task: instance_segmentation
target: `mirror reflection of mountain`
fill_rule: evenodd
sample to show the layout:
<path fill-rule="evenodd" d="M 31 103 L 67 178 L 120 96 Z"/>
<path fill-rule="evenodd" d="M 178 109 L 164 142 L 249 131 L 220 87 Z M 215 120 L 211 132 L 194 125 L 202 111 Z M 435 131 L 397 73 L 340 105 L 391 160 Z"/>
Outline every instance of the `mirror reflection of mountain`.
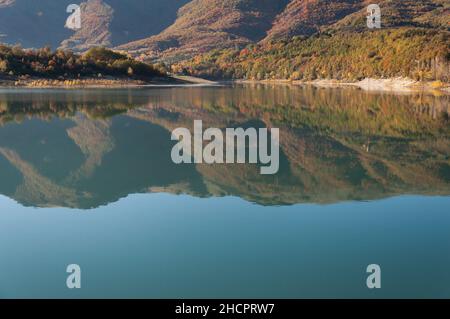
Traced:
<path fill-rule="evenodd" d="M 24 205 L 37 207 L 60 206 L 86 209 L 108 204 L 130 194 L 160 192 L 191 195 L 201 197 L 234 195 L 262 205 L 286 205 L 300 203 L 331 203 L 350 200 L 372 200 L 405 194 L 450 195 L 450 148 L 449 97 L 418 94 L 391 94 L 369 93 L 354 89 L 324 89 L 275 85 L 237 85 L 230 87 L 210 87 L 98 90 L 0 91 L 0 193 L 12 198 Z M 221 128 L 254 125 L 280 128 L 280 172 L 273 176 L 263 176 L 256 165 L 239 164 L 215 165 L 175 165 L 169 156 L 175 142 L 171 141 L 171 131 L 178 127 L 191 127 L 196 119 L 203 119 L 204 126 Z"/>

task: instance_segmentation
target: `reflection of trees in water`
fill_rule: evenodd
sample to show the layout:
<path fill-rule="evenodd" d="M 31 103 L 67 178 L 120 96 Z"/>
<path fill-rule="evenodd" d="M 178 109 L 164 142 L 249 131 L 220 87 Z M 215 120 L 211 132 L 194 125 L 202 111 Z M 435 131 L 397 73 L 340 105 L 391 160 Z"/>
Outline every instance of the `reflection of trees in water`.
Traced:
<path fill-rule="evenodd" d="M 87 90 L 81 91 L 75 90 L 71 91 L 61 90 L 50 91 L 50 92 L 36 90 L 28 93 L 18 91 L 15 93 L 0 94 L 0 125 L 12 121 L 19 122 L 28 117 L 32 117 L 47 120 L 54 118 L 69 118 L 74 116 L 78 113 L 83 113 L 88 117 L 94 119 L 101 118 L 108 118 L 118 114 L 124 113 L 131 108 L 144 105 L 149 97 L 136 95 L 126 90 Z"/>
<path fill-rule="evenodd" d="M 37 141 L 22 141 L 20 146 L 14 139 L 7 146 L 16 156 L 8 156 L 7 160 L 15 167 L 28 167 L 20 170 L 26 184 L 18 185 L 17 189 L 26 190 L 7 195 L 29 204 L 40 206 L 55 205 L 81 207 L 90 207 L 114 201 L 130 193 L 158 191 L 206 196 L 234 195 L 265 205 L 311 202 L 326 203 L 348 200 L 364 200 L 404 194 L 448 195 L 450 191 L 450 134 L 448 122 L 449 106 L 447 96 L 375 94 L 352 89 L 331 90 L 285 86 L 255 86 L 250 89 L 239 86 L 232 88 L 194 88 L 127 91 L 81 91 L 4 95 L 0 94 L 0 119 L 3 123 L 14 120 L 19 122 L 29 117 L 44 119 L 59 118 L 70 119 L 71 127 L 61 129 L 60 134 L 66 134 L 77 154 L 63 154 L 67 157 L 84 157 L 82 165 L 76 169 L 66 166 L 66 177 L 56 181 L 39 170 L 34 160 L 25 163 L 20 150 Z M 280 127 L 281 159 L 281 170 L 276 176 L 260 176 L 258 167 L 251 165 L 204 165 L 175 167 L 169 160 L 170 131 L 178 127 L 191 127 L 195 119 L 203 119 L 204 126 L 223 128 L 242 125 L 258 118 L 264 125 Z M 69 202 L 63 200 L 60 190 L 72 194 Z M 0 142 L 6 133 L 5 126 L 0 128 Z M 121 112 L 127 116 L 113 117 Z M 56 126 L 54 120 L 46 125 Z M 21 158 L 20 163 L 16 163 L 15 158 Z M 22 125 L 18 124 L 19 133 Z"/>
<path fill-rule="evenodd" d="M 450 95 L 438 96 L 426 94 L 398 94 L 367 92 L 356 89 L 320 89 L 307 86 L 303 87 L 284 85 L 266 85 L 257 84 L 243 86 L 216 88 L 189 88 L 154 90 L 68 91 L 62 91 L 50 94 L 35 92 L 31 94 L 0 94 L 0 122 L 19 120 L 26 116 L 38 116 L 44 119 L 55 117 L 70 117 L 81 111 L 91 118 L 107 118 L 134 108 L 150 106 L 164 111 L 166 115 L 175 114 L 180 110 L 185 113 L 208 116 L 209 113 L 220 113 L 231 119 L 238 117 L 263 119 L 269 122 L 278 123 L 296 127 L 324 127 L 338 131 L 355 131 L 378 135 L 382 134 L 397 135 L 404 133 L 423 133 L 429 128 L 433 130 L 448 123 L 450 111 Z"/>
<path fill-rule="evenodd" d="M 309 87 L 297 87 L 278 85 L 255 85 L 250 89 L 246 86 L 238 86 L 232 90 L 226 88 L 210 90 L 192 89 L 181 95 L 170 90 L 157 101 L 150 100 L 150 105 L 170 108 L 174 111 L 195 108 L 214 113 L 224 113 L 231 117 L 241 114 L 251 118 L 265 119 L 269 122 L 283 124 L 296 127 L 324 128 L 339 131 L 361 132 L 378 135 L 382 134 L 393 135 L 400 135 L 404 133 L 418 133 L 422 134 L 428 129 L 429 134 L 438 127 L 448 124 L 448 115 L 450 111 L 450 96 L 437 96 L 421 94 L 412 94 L 396 95 L 386 93 L 382 94 L 352 89 L 320 89 Z"/>

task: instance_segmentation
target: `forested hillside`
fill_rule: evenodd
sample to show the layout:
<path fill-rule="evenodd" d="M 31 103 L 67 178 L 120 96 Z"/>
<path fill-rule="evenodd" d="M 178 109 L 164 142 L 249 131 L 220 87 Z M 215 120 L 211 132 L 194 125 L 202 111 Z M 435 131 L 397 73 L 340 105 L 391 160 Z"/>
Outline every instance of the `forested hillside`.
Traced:
<path fill-rule="evenodd" d="M 209 78 L 228 78 L 257 80 L 274 79 L 299 80 L 330 79 L 356 80 L 371 77 L 381 78 L 402 76 L 420 80 L 439 80 L 448 82 L 450 75 L 450 0 L 435 0 L 409 1 L 391 0 L 379 2 L 382 12 L 382 29 L 369 29 L 366 24 L 367 9 L 365 1 L 344 1 L 306 0 L 304 1 L 291 1 L 286 10 L 280 14 L 267 37 L 258 43 L 243 48 L 231 48 L 220 50 L 215 50 L 199 55 L 188 61 L 183 61 L 172 66 L 174 71 Z M 327 14 L 333 6 L 340 9 L 334 11 L 333 17 Z M 282 19 L 289 15 L 293 19 Z M 346 15 L 350 10 L 355 12 Z M 342 19 L 335 21 L 344 14 Z"/>
<path fill-rule="evenodd" d="M 408 77 L 419 80 L 449 80 L 449 62 L 450 58 L 449 49 L 450 37 L 448 32 L 406 27 L 376 31 L 354 32 L 324 33 L 311 37 L 296 37 L 292 40 L 251 46 L 242 50 L 231 49 L 211 52 L 204 55 L 200 55 L 189 61 L 179 63 L 173 66 L 174 72 L 191 74 L 202 77 L 220 79 L 226 78 L 260 80 L 269 79 L 307 80 L 322 79 L 335 79 L 358 80 L 368 77 L 395 77 L 399 76 Z"/>

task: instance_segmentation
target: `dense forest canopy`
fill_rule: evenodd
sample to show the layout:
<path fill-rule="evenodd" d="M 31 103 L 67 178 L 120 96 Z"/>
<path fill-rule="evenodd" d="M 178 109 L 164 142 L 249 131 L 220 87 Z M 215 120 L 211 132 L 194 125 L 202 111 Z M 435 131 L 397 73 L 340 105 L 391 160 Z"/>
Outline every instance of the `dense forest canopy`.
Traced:
<path fill-rule="evenodd" d="M 0 45 L 0 76 L 8 77 L 33 77 L 63 79 L 73 79 L 87 77 L 101 77 L 105 76 L 135 78 L 138 79 L 149 79 L 155 77 L 160 77 L 164 75 L 154 67 L 148 64 L 137 61 L 127 56 L 105 48 L 93 48 L 82 54 L 76 54 L 68 50 L 59 50 L 53 51 L 48 47 L 40 49 L 24 49 L 19 46 L 12 46 Z"/>
<path fill-rule="evenodd" d="M 324 32 L 311 37 L 298 36 L 288 41 L 280 41 L 248 46 L 242 50 L 234 49 L 216 50 L 173 65 L 174 72 L 187 73 L 202 77 L 221 79 L 225 78 L 257 80 L 283 79 L 292 80 L 336 79 L 359 80 L 368 77 L 382 78 L 399 76 L 412 78 L 418 80 L 440 80 L 448 83 L 450 76 L 450 32 L 419 28 L 404 27 L 393 29 L 384 29 L 377 31 L 351 32 Z"/>

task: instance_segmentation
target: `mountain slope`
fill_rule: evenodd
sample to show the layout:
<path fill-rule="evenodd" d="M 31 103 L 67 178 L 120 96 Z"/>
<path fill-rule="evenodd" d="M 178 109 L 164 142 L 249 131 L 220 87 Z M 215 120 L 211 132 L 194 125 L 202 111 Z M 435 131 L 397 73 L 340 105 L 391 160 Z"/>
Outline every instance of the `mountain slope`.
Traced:
<path fill-rule="evenodd" d="M 20 44 L 25 47 L 42 47 L 48 45 L 57 47 L 62 40 L 69 37 L 72 32 L 64 28 L 65 22 L 67 16 L 66 11 L 67 6 L 74 1 L 66 0 L 57 1 L 51 0 L 42 0 L 38 1 L 34 0 L 3 0 L 0 4 L 0 42 L 5 42 L 9 44 Z"/>
<path fill-rule="evenodd" d="M 233 49 L 237 51 L 250 44 L 258 44 L 258 52 L 266 50 L 272 42 L 289 41 L 296 36 L 304 36 L 309 37 L 315 34 L 335 34 L 347 32 L 367 32 L 366 20 L 368 0 L 167 0 L 87 0 L 81 3 L 82 13 L 82 28 L 76 32 L 63 28 L 67 17 L 66 8 L 72 0 L 0 0 L 0 41 L 12 44 L 19 43 L 26 47 L 41 47 L 47 45 L 80 51 L 84 51 L 94 46 L 112 46 L 145 60 L 156 60 L 160 59 L 170 62 L 176 62 L 189 59 L 199 54 L 206 54 L 212 50 Z M 450 0 L 379 0 L 379 4 L 382 10 L 382 29 L 404 27 L 445 30 L 449 30 L 450 22 Z"/>
<path fill-rule="evenodd" d="M 382 28 L 388 28 L 409 26 L 413 27 L 432 28 L 446 30 L 450 30 L 450 0 L 384 0 L 378 2 L 382 12 Z M 365 6 L 360 10 L 347 16 L 331 26 L 332 30 L 339 31 L 345 30 L 362 31 L 366 30 L 366 20 L 367 12 Z"/>
<path fill-rule="evenodd" d="M 268 31 L 267 39 L 276 40 L 288 38 L 299 35 L 304 35 L 309 36 L 317 32 L 329 29 L 330 27 L 335 30 L 339 29 L 363 31 L 367 29 L 366 23 L 367 7 L 374 1 L 368 0 L 291 0 L 282 13 L 278 15 L 273 24 L 273 28 Z M 383 28 L 389 27 L 412 26 L 419 27 L 450 28 L 450 1 L 446 0 L 382 0 L 377 2 L 381 9 L 382 25 Z"/>
<path fill-rule="evenodd" d="M 321 32 L 353 31 L 358 32 L 367 30 L 366 19 L 369 0 L 283 0 L 277 1 L 255 0 L 193 0 L 179 10 L 177 20 L 160 34 L 120 46 L 119 49 L 127 51 L 143 59 L 163 59 L 167 61 L 180 61 L 216 49 L 241 48 L 248 44 L 263 43 L 290 39 L 295 36 L 309 36 Z M 382 12 L 382 20 L 383 28 L 390 27 L 402 27 L 406 26 L 430 28 L 448 29 L 450 22 L 449 0 L 383 0 L 379 2 Z"/>
<path fill-rule="evenodd" d="M 334 21 L 336 17 L 328 19 L 326 15 L 322 21 L 317 18 L 303 20 L 281 27 L 275 22 L 274 26 L 269 32 L 269 37 L 254 46 L 241 50 L 231 48 L 209 52 L 173 66 L 175 72 L 189 73 L 196 76 L 212 78 L 230 78 L 260 80 L 276 79 L 299 80 L 332 79 L 358 80 L 367 77 L 383 78 L 388 77 L 409 77 L 419 80 L 439 80 L 448 82 L 450 78 L 450 1 L 436 0 L 387 0 L 379 2 L 382 13 L 382 29 L 367 29 L 366 19 L 367 13 L 366 7 L 348 15 L 338 21 Z M 311 4 L 306 11 L 312 18 L 311 7 L 312 3 L 317 4 L 322 1 L 307 1 Z M 286 15 L 285 11 L 274 21 L 280 21 L 280 17 Z M 352 1 L 341 1 L 348 3 Z"/>
<path fill-rule="evenodd" d="M 101 0 L 91 0 L 81 4 L 81 29 L 68 39 L 61 42 L 61 47 L 65 49 L 72 49 L 78 51 L 83 51 L 95 46 L 99 46 L 110 47 L 112 43 L 112 34 L 110 30 L 110 25 L 113 19 L 114 9 L 110 6 Z"/>
<path fill-rule="evenodd" d="M 168 28 L 158 35 L 121 46 L 118 49 L 130 51 L 135 54 L 142 54 L 146 57 L 156 57 L 160 56 L 179 59 L 190 56 L 199 52 L 206 52 L 212 49 L 241 46 L 258 41 L 265 37 L 266 33 L 272 26 L 273 20 L 283 9 L 289 0 L 280 0 L 275 2 L 271 0 L 194 0 L 180 9 L 178 13 L 178 19 Z"/>
<path fill-rule="evenodd" d="M 282 13 L 278 15 L 273 24 L 273 27 L 268 31 L 266 40 L 274 40 L 282 38 L 288 38 L 297 35 L 310 35 L 319 31 L 321 26 L 328 25 L 338 21 L 348 15 L 362 9 L 367 1 L 355 0 L 337 0 L 333 1 L 325 0 L 291 0 Z"/>
<path fill-rule="evenodd" d="M 94 45 L 118 45 L 159 33 L 175 21 L 177 10 L 190 0 L 154 0 L 150 1 L 142 0 L 88 0 L 81 3 L 82 11 L 82 29 L 76 32 L 63 27 L 68 16 L 65 8 L 74 1 L 70 0 L 0 0 L 0 42 L 5 42 L 9 44 L 14 44 L 18 43 L 25 47 L 42 47 L 48 45 L 56 49 L 65 40 L 63 47 L 78 50 Z"/>
<path fill-rule="evenodd" d="M 145 36 L 157 34 L 175 20 L 177 9 L 189 0 L 148 1 L 142 0 L 129 0 L 125 1 L 119 0 L 89 0 L 81 4 L 82 18 L 82 28 L 67 40 L 63 41 L 61 46 L 64 48 L 82 51 L 94 46 L 106 46 L 108 47 L 118 45 L 139 39 Z"/>

